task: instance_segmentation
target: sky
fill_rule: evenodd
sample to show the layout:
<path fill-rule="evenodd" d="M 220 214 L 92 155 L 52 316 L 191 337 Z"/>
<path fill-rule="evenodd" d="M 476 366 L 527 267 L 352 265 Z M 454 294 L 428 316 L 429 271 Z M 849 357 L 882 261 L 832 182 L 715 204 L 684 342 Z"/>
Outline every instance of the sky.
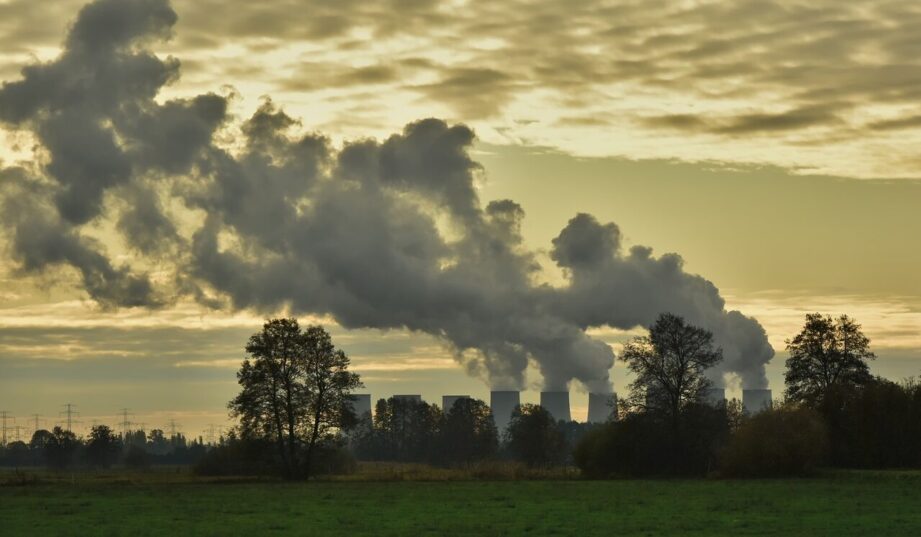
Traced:
<path fill-rule="evenodd" d="M 585 415 L 587 391 L 624 390 L 629 378 L 614 356 L 662 311 L 674 311 L 713 331 L 728 357 L 715 379 L 737 397 L 742 387 L 768 386 L 781 395 L 785 340 L 796 334 L 806 313 L 850 314 L 862 324 L 878 356 L 871 370 L 894 380 L 921 373 L 921 103 L 921 7 L 898 1 L 511 1 L 507 2 L 394 0 L 388 2 L 153 0 L 0 0 L 0 406 L 31 431 L 33 413 L 48 427 L 59 421 L 63 403 L 75 403 L 82 426 L 115 421 L 122 407 L 149 429 L 176 420 L 189 435 L 229 423 L 226 409 L 246 339 L 270 316 L 295 315 L 305 323 L 323 323 L 351 357 L 373 398 L 415 392 L 438 404 L 442 394 L 469 394 L 487 399 L 490 387 L 524 389 L 523 401 L 536 402 L 540 388 L 570 389 L 574 417 Z"/>

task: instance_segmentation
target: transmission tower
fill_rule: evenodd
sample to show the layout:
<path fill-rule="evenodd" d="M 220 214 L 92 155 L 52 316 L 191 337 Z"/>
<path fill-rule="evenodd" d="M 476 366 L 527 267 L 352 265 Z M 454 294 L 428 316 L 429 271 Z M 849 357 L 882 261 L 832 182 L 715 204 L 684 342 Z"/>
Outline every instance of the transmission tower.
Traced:
<path fill-rule="evenodd" d="M 218 436 L 221 432 L 217 426 L 213 424 L 209 424 L 209 427 L 205 431 L 208 445 L 215 445 Z"/>
<path fill-rule="evenodd" d="M 129 420 L 130 413 L 128 408 L 122 408 L 119 414 L 122 420 L 120 423 L 123 433 L 123 437 L 126 439 L 130 429 L 131 423 Z"/>
<path fill-rule="evenodd" d="M 170 441 L 174 440 L 177 436 L 179 426 L 173 418 L 169 420 L 168 428 L 170 432 Z"/>
<path fill-rule="evenodd" d="M 31 416 L 34 422 L 34 427 L 33 434 L 38 431 L 40 430 L 40 421 L 41 415 L 37 414 L 34 414 Z"/>
<path fill-rule="evenodd" d="M 72 432 L 72 428 L 74 423 L 79 423 L 79 421 L 72 419 L 80 414 L 75 409 L 75 405 L 68 403 L 64 405 L 65 409 L 61 414 L 65 416 L 66 429 L 68 432 Z"/>
<path fill-rule="evenodd" d="M 8 411 L 0 411 L 0 446 L 6 446 L 7 442 L 7 429 L 8 431 L 7 423 L 9 419 L 13 419 L 9 415 Z"/>

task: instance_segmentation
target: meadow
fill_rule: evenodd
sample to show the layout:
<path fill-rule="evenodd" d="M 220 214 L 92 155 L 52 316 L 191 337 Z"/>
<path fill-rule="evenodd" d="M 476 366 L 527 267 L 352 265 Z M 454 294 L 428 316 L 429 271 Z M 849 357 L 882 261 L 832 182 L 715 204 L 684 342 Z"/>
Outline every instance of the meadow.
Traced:
<path fill-rule="evenodd" d="M 654 535 L 921 535 L 921 472 L 834 472 L 806 480 L 639 480 L 587 481 L 563 474 L 523 480 L 482 480 L 466 474 L 437 471 L 371 468 L 349 477 L 302 483 L 242 479 L 208 479 L 196 477 L 179 468 L 136 474 L 119 472 L 63 474 L 0 474 L 0 535 L 127 535 L 136 536 L 181 535 L 248 536 L 253 535 Z"/>

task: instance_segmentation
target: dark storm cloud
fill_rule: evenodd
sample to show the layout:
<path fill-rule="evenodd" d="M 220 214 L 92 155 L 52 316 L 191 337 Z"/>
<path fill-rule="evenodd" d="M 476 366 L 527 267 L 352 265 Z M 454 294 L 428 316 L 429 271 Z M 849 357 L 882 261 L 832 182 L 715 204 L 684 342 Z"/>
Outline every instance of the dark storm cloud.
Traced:
<path fill-rule="evenodd" d="M 328 314 L 346 328 L 405 329 L 432 334 L 448 344 L 470 373 L 486 378 L 493 386 L 522 387 L 527 364 L 536 363 L 548 388 L 561 389 L 574 378 L 596 391 L 609 389 L 614 353 L 607 344 L 587 335 L 585 328 L 607 326 L 626 328 L 649 325 L 660 311 L 675 311 L 716 332 L 729 357 L 726 368 L 754 384 L 763 384 L 763 364 L 772 354 L 760 325 L 736 312 L 727 312 L 716 288 L 703 278 L 685 273 L 677 254 L 655 257 L 643 246 L 622 254 L 618 227 L 580 214 L 553 243 L 552 257 L 570 276 L 566 286 L 555 288 L 537 283 L 541 269 L 535 253 L 525 248 L 521 235 L 522 207 L 508 199 L 482 204 L 476 186 L 482 167 L 469 156 L 475 133 L 469 128 L 435 119 L 417 120 L 383 141 L 358 140 L 337 149 L 321 134 L 300 134 L 300 123 L 267 99 L 227 145 L 214 142 L 214 133 L 227 123 L 226 98 L 211 94 L 159 104 L 153 97 L 178 75 L 178 60 L 157 58 L 144 47 L 151 41 L 169 36 L 176 19 L 165 0 L 98 0 L 81 11 L 57 60 L 24 68 L 21 80 L 4 84 L 0 92 L 0 119 L 10 126 L 33 132 L 43 148 L 35 165 L 40 177 L 16 170 L 5 170 L 3 221 L 11 253 L 22 271 L 39 272 L 65 264 L 77 269 L 87 294 L 105 306 L 154 306 L 183 294 L 211 307 L 226 306 L 265 313 Z M 89 227 L 110 221 L 137 255 L 128 266 L 115 266 L 100 243 L 88 237 Z M 493 70 L 459 71 L 453 81 L 458 95 L 477 92 L 504 77 Z M 156 287 L 141 268 L 151 261 L 170 267 L 173 278 L 159 278 Z M 178 205 L 194 217 L 178 218 L 165 208 Z M 537 28 L 552 22 L 534 20 Z"/>

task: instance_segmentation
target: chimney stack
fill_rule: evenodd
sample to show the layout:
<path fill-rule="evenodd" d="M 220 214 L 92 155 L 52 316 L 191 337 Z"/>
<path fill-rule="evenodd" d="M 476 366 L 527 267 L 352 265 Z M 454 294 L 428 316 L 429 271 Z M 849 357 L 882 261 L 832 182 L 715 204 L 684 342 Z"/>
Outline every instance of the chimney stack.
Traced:
<path fill-rule="evenodd" d="M 613 418 L 616 418 L 616 408 L 617 398 L 615 393 L 589 393 L 587 423 L 603 423 L 609 421 Z"/>
<path fill-rule="evenodd" d="M 461 399 L 470 399 L 470 395 L 444 395 L 442 398 L 442 409 L 443 413 L 447 414 L 452 408 L 456 402 Z"/>
<path fill-rule="evenodd" d="M 520 404 L 520 392 L 516 391 L 490 391 L 490 405 L 494 420 L 500 435 L 504 433 L 508 426 L 513 412 Z"/>
<path fill-rule="evenodd" d="M 743 407 L 745 411 L 750 414 L 756 414 L 764 410 L 772 408 L 772 393 L 770 389 L 745 389 L 743 392 Z"/>
<path fill-rule="evenodd" d="M 544 391 L 540 393 L 540 405 L 548 411 L 557 422 L 561 420 L 567 422 L 571 421 L 570 407 L 569 402 L 569 391 Z"/>

